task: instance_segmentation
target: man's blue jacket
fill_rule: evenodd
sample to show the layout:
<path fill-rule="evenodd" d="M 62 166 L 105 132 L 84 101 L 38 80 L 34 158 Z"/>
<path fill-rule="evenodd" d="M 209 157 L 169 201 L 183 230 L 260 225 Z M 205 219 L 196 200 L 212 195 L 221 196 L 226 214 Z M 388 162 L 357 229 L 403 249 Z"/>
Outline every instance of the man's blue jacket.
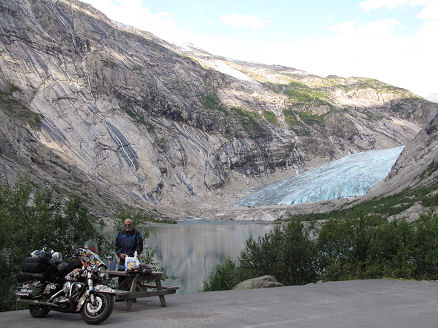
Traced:
<path fill-rule="evenodd" d="M 143 249 L 143 237 L 141 233 L 135 229 L 129 230 L 131 231 L 124 230 L 118 233 L 117 238 L 116 236 L 115 250 L 118 256 L 122 253 L 130 257 L 134 256 L 134 252 L 137 251 L 139 255 Z"/>

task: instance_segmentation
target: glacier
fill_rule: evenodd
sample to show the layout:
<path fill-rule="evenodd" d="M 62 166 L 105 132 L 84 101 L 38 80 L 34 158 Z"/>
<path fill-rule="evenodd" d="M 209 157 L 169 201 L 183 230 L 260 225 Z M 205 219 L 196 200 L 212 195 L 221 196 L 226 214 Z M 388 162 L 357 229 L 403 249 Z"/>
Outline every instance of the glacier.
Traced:
<path fill-rule="evenodd" d="M 326 163 L 289 179 L 274 183 L 263 187 L 254 191 L 249 195 L 235 202 L 232 206 L 242 206 L 251 207 L 271 205 L 286 205 L 337 199 L 364 195 L 375 184 L 387 176 L 404 147 L 405 146 L 382 150 L 376 150 L 352 154 L 337 160 Z"/>

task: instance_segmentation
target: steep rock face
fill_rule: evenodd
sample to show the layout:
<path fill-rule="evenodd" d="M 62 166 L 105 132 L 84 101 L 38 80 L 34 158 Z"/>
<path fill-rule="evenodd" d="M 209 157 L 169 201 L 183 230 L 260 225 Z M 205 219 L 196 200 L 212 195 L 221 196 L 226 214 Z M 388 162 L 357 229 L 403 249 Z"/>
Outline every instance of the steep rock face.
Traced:
<path fill-rule="evenodd" d="M 225 60 L 193 48 L 179 49 L 147 33 L 131 28 L 121 27 L 90 6 L 76 1 L 64 0 L 5 0 L 0 5 L 0 88 L 3 100 L 0 107 L 3 113 L 1 158 L 2 179 L 12 183 L 17 173 L 30 176 L 39 181 L 86 193 L 101 207 L 110 202 L 145 208 L 175 208 L 184 215 L 194 213 L 207 202 L 221 207 L 237 198 L 232 193 L 245 194 L 250 188 L 285 175 L 289 176 L 320 163 L 362 150 L 387 148 L 406 144 L 437 111 L 436 105 L 417 98 L 408 92 L 370 79 L 332 77 L 325 79 L 294 69 Z M 36 125 L 12 115 L 10 102 L 16 102 L 39 116 Z M 78 181 L 66 178 L 73 173 Z"/>
<path fill-rule="evenodd" d="M 396 162 L 393 167 L 387 178 L 369 191 L 367 198 L 378 196 L 386 196 L 398 193 L 408 188 L 413 188 L 431 185 L 436 182 L 438 174 L 437 168 L 438 154 L 438 116 L 434 116 L 436 117 L 423 129 L 417 135 L 405 148 Z"/>

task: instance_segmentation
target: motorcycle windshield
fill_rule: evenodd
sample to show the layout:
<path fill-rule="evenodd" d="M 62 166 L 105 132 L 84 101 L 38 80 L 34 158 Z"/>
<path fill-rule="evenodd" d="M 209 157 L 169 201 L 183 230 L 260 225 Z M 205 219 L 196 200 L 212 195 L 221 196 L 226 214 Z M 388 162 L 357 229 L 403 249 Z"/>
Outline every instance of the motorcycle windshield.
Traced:
<path fill-rule="evenodd" d="M 86 263 L 91 266 L 99 266 L 99 265 L 104 263 L 100 257 L 94 252 L 91 250 L 83 248 L 80 248 L 79 251 L 79 256 L 80 256 L 83 263 L 85 262 Z"/>

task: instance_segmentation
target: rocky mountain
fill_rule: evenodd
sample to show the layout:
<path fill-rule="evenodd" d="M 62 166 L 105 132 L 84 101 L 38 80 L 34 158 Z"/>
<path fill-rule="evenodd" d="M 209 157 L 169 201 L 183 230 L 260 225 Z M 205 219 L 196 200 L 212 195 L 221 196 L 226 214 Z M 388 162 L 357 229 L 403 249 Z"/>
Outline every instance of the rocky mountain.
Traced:
<path fill-rule="evenodd" d="M 89 5 L 73 0 L 3 0 L 0 4 L 0 164 L 0 180 L 13 184 L 19 175 L 27 176 L 34 181 L 81 193 L 100 215 L 110 215 L 120 204 L 152 211 L 157 215 L 177 217 L 211 215 L 222 210 L 257 186 L 295 175 L 316 165 L 359 151 L 390 148 L 407 144 L 437 113 L 438 105 L 416 96 L 409 91 L 366 78 L 319 77 L 293 68 L 244 62 L 215 56 L 193 46 L 178 48 L 146 32 L 114 22 Z"/>
<path fill-rule="evenodd" d="M 399 205 L 406 207 L 404 211 L 393 216 L 389 219 L 405 217 L 410 220 L 414 220 L 424 213 L 433 213 L 438 214 L 436 203 L 438 192 L 438 114 L 427 126 L 418 133 L 414 140 L 407 145 L 394 165 L 391 171 L 387 177 L 368 192 L 366 196 L 360 200 L 364 202 L 373 198 L 384 197 L 405 193 L 407 197 L 413 198 L 410 194 L 417 196 L 423 194 L 427 201 L 405 202 Z"/>

